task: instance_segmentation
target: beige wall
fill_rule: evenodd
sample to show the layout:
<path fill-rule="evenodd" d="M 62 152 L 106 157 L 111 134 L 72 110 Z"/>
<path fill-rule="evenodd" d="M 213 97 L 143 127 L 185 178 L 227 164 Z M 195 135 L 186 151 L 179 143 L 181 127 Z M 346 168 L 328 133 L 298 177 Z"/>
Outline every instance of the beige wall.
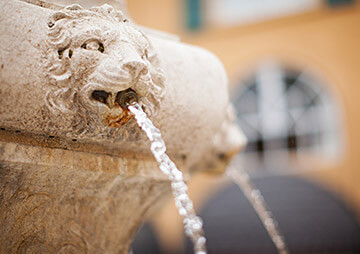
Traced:
<path fill-rule="evenodd" d="M 308 160 L 308 167 L 314 170 L 301 172 L 300 177 L 306 177 L 325 185 L 341 195 L 352 206 L 360 213 L 360 82 L 360 7 L 342 8 L 331 10 L 325 7 L 303 14 L 250 25 L 224 29 L 216 28 L 207 28 L 197 33 L 186 32 L 183 19 L 183 0 L 128 0 L 129 11 L 135 21 L 140 24 L 180 35 L 183 41 L 204 47 L 216 54 L 224 64 L 229 76 L 230 84 L 234 83 L 253 69 L 261 61 L 269 58 L 276 59 L 287 64 L 303 67 L 308 67 L 323 79 L 333 93 L 341 110 L 343 122 L 344 149 L 341 157 L 336 163 L 330 164 L 314 160 Z M 181 244 L 182 225 L 174 207 L 170 204 L 154 219 L 160 237 L 166 248 L 170 249 Z M 201 205 L 204 201 L 219 185 L 212 176 L 197 176 L 190 182 L 190 193 L 197 206 Z"/>
<path fill-rule="evenodd" d="M 207 28 L 197 33 L 186 32 L 183 25 L 183 1 L 175 0 L 156 0 L 151 1 L 139 0 L 131 0 L 128 4 L 130 12 L 135 21 L 141 24 L 172 33 L 180 34 L 183 41 L 204 47 L 215 53 L 221 60 L 225 66 L 232 84 L 252 69 L 262 60 L 270 58 L 302 67 L 309 67 L 325 80 L 337 100 L 339 107 L 343 109 L 345 149 L 343 155 L 338 163 L 329 165 L 314 162 L 311 168 L 320 169 L 305 174 L 305 176 L 319 180 L 344 194 L 347 200 L 360 210 L 360 131 L 360 63 L 360 7 L 331 9 L 323 8 L 303 14 L 250 25 L 224 29 L 216 28 Z"/>
<path fill-rule="evenodd" d="M 339 107 L 343 109 L 345 148 L 342 159 L 336 164 L 326 166 L 324 170 L 312 172 L 309 176 L 330 183 L 332 187 L 346 195 L 346 199 L 360 210 L 360 131 L 360 102 L 358 98 L 360 94 L 360 28 L 360 9 L 333 11 L 322 10 L 304 15 L 266 23 L 243 28 L 237 28 L 207 34 L 198 38 L 187 37 L 187 40 L 205 47 L 217 54 L 223 62 L 229 74 L 230 80 L 234 81 L 256 65 L 259 61 L 269 58 L 274 58 L 288 63 L 310 67 L 326 81 L 338 101 Z M 322 163 L 315 163 L 312 168 L 323 168 Z"/>

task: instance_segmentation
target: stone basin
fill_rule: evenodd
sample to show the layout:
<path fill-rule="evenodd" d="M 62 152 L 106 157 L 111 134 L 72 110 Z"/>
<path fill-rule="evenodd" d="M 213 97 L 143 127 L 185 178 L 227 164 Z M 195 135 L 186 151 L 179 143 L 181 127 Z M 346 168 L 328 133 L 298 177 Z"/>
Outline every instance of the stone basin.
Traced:
<path fill-rule="evenodd" d="M 1 225 L 0 249 L 7 253 L 127 253 L 136 230 L 151 208 L 155 207 L 170 191 L 169 183 L 150 154 L 149 143 L 131 115 L 119 101 L 119 94 L 130 90 L 135 93 L 140 104 L 153 122 L 161 131 L 168 148 L 168 153 L 188 179 L 190 172 L 195 170 L 222 171 L 230 158 L 243 146 L 245 141 L 240 130 L 233 124 L 233 112 L 228 100 L 227 77 L 222 65 L 214 55 L 203 49 L 182 43 L 172 36 L 138 26 L 119 10 L 107 5 L 84 9 L 78 5 L 64 6 L 36 0 L 3 0 L 0 4 L 0 109 L 0 221 Z"/>

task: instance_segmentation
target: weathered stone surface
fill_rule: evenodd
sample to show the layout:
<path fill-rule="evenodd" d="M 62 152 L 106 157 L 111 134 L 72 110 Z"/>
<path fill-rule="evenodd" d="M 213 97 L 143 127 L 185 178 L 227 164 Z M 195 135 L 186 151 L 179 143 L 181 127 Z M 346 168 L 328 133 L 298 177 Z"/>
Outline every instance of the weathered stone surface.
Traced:
<path fill-rule="evenodd" d="M 1 232 L 0 243 L 1 253 L 127 253 L 129 244 L 139 224 L 150 207 L 169 190 L 168 182 L 160 177 L 160 172 L 155 170 L 156 166 L 154 161 L 126 159 L 103 155 L 99 155 L 40 147 L 29 146 L 8 142 L 1 142 L 0 147 L 2 158 L 0 165 L 0 201 L 1 205 L 0 214 L 0 228 Z"/>
<path fill-rule="evenodd" d="M 227 79 L 221 64 L 215 56 L 205 50 L 152 34 L 146 33 L 134 24 L 125 20 L 121 13 L 108 6 L 98 7 L 91 10 L 79 10 L 74 6 L 58 11 L 40 7 L 14 0 L 1 1 L 1 32 L 0 43 L 1 51 L 0 60 L 1 98 L 0 125 L 7 130 L 40 135 L 59 137 L 68 149 L 72 149 L 73 139 L 85 144 L 102 144 L 115 154 L 126 152 L 148 154 L 148 143 L 145 136 L 136 126 L 135 121 L 124 118 L 124 110 L 113 101 L 117 92 L 130 88 L 136 91 L 145 110 L 162 132 L 170 154 L 186 156 L 189 166 L 200 159 L 213 145 L 212 136 L 219 131 L 226 117 L 225 113 L 228 103 Z M 110 102 L 105 104 L 93 99 L 91 95 L 94 90 L 104 90 L 110 94 Z M 96 46 L 104 45 L 104 52 L 100 52 Z M 119 128 L 108 128 L 123 125 Z"/>

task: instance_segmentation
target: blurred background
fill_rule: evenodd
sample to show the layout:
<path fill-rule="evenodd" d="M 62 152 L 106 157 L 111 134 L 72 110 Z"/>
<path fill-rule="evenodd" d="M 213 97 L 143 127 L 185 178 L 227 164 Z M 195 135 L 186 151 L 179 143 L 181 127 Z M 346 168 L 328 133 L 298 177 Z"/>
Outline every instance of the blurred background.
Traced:
<path fill-rule="evenodd" d="M 241 165 L 255 180 L 278 220 L 292 253 L 360 253 L 358 222 L 360 215 L 360 7 L 359 1 L 351 0 L 178 0 L 128 0 L 129 14 L 136 23 L 180 36 L 181 41 L 205 48 L 217 55 L 223 63 L 228 74 L 231 98 L 237 111 L 237 120 L 248 139 L 248 144 L 241 156 Z M 246 253 L 271 253 L 275 251 L 261 225 L 241 193 L 226 176 L 197 173 L 190 182 L 190 194 L 197 209 L 204 218 L 209 247 L 213 253 L 237 253 L 238 249 Z M 183 234 L 183 226 L 171 199 L 168 204 L 153 214 L 149 221 L 138 234 L 133 247 L 134 253 L 181 253 L 189 249 Z M 247 243 L 238 247 L 240 242 Z"/>

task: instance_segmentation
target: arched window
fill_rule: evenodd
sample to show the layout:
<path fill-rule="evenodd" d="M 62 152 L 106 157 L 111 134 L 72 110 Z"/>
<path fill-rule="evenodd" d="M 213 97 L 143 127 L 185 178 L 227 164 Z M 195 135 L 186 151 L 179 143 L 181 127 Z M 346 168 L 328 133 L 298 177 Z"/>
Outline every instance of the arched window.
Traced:
<path fill-rule="evenodd" d="M 248 139 L 248 144 L 245 150 L 244 163 L 249 170 L 253 169 L 271 171 L 285 171 L 294 170 L 299 163 L 304 159 L 305 155 L 322 160 L 337 159 L 341 145 L 341 139 L 339 121 L 339 111 L 335 102 L 327 88 L 309 71 L 283 67 L 275 63 L 266 63 L 261 65 L 249 78 L 240 82 L 234 90 L 232 99 L 237 111 L 238 122 Z"/>

